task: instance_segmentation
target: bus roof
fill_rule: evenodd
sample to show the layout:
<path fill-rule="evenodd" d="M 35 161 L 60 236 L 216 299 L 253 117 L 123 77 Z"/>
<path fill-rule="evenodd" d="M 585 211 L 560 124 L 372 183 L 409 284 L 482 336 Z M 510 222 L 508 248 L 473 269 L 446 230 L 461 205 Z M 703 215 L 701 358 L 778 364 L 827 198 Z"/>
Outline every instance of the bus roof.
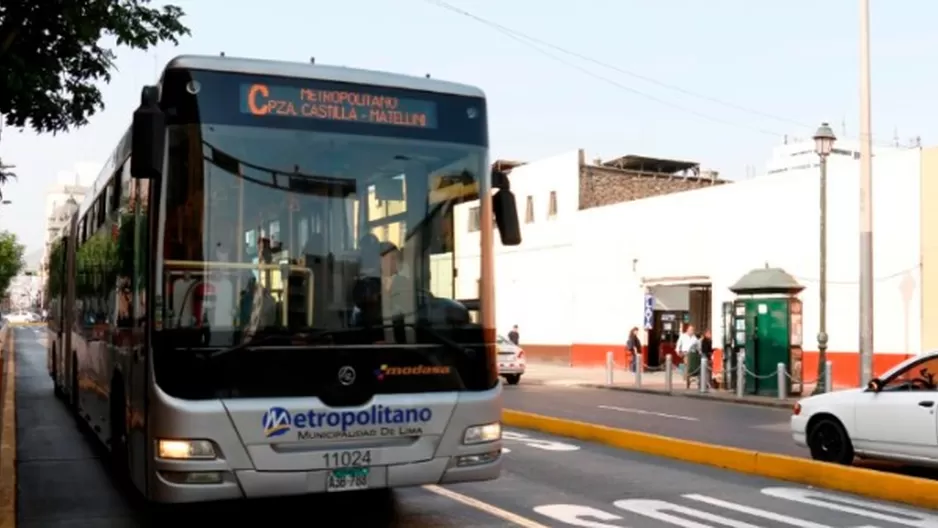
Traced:
<path fill-rule="evenodd" d="M 484 97 L 484 91 L 473 86 L 427 78 L 386 72 L 345 67 L 283 61 L 215 56 L 191 55 L 182 55 L 170 60 L 165 69 L 177 68 L 196 69 L 223 72 L 290 77 L 381 86 L 475 97 Z"/>

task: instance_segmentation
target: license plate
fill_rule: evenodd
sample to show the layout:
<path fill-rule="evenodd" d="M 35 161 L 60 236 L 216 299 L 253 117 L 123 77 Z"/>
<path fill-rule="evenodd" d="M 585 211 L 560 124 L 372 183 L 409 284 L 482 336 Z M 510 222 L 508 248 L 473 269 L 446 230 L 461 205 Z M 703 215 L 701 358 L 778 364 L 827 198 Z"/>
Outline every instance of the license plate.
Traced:
<path fill-rule="evenodd" d="M 330 471 L 327 475 L 326 492 L 336 492 L 368 489 L 368 478 L 369 468 L 345 468 Z"/>

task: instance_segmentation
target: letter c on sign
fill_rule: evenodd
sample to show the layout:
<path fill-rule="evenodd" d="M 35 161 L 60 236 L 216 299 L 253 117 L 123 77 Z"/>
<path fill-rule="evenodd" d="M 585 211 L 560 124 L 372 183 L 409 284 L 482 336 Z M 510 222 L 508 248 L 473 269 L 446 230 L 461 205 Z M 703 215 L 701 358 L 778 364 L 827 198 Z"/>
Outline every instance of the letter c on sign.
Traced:
<path fill-rule="evenodd" d="M 250 87 L 247 96 L 247 101 L 250 112 L 254 115 L 266 115 L 269 110 L 265 100 L 270 94 L 267 86 L 260 84 L 255 84 Z M 262 98 L 259 105 L 258 97 Z"/>

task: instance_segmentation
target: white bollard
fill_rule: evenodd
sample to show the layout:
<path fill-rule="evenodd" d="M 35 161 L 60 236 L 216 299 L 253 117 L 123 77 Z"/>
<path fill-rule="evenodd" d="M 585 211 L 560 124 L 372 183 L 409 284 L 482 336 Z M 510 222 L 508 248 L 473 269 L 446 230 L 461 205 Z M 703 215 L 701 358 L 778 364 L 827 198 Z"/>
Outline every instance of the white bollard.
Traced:
<path fill-rule="evenodd" d="M 614 384 L 614 374 L 615 366 L 614 355 L 613 351 L 608 351 L 606 355 L 606 385 L 610 386 Z"/>
<path fill-rule="evenodd" d="M 741 399 L 744 395 L 746 378 L 745 371 L 745 352 L 742 351 L 737 354 L 736 387 L 736 396 Z"/>
<path fill-rule="evenodd" d="M 666 392 L 671 393 L 673 390 L 673 361 L 672 357 L 669 353 L 665 358 L 665 386 Z"/>
<path fill-rule="evenodd" d="M 699 393 L 706 393 L 709 388 L 709 382 L 710 376 L 709 372 L 710 368 L 708 358 L 701 354 L 700 364 L 698 376 L 699 386 Z"/>
<path fill-rule="evenodd" d="M 641 353 L 636 353 L 635 384 L 636 388 L 641 388 L 642 382 L 642 375 L 644 366 L 643 363 L 643 357 Z"/>
<path fill-rule="evenodd" d="M 833 383 L 832 380 L 832 361 L 828 360 L 825 364 L 825 376 L 824 380 L 825 384 L 824 388 L 826 393 L 832 392 Z"/>
<path fill-rule="evenodd" d="M 777 364 L 777 381 L 778 399 L 783 400 L 787 398 L 786 370 L 785 364 L 781 362 Z"/>

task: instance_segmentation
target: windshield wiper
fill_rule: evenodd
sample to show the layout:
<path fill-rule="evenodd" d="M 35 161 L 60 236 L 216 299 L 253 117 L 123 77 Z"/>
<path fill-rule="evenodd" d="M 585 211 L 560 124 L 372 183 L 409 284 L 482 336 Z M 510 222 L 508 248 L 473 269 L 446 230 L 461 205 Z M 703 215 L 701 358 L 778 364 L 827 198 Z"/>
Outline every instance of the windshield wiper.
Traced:
<path fill-rule="evenodd" d="M 278 340 L 301 340 L 306 344 L 310 344 L 324 337 L 332 335 L 359 332 L 369 327 L 351 327 L 347 328 L 324 329 L 320 328 L 284 329 L 276 333 L 245 341 L 231 347 L 201 354 L 204 359 L 212 360 L 230 354 L 253 348 Z M 404 328 L 412 328 L 416 331 L 422 331 L 431 336 L 442 345 L 454 351 L 473 356 L 475 351 L 447 337 L 427 324 L 415 323 L 407 323 L 400 321 L 370 327 L 373 330 L 378 330 Z M 262 331 L 246 336 L 251 337 L 266 333 Z"/>
<path fill-rule="evenodd" d="M 258 339 L 252 339 L 244 341 L 231 347 L 202 354 L 205 359 L 215 359 L 222 356 L 263 345 L 272 341 L 290 339 L 288 340 L 301 339 L 308 341 L 320 338 L 324 336 L 356 329 L 304 329 L 300 330 L 286 329 L 281 329 L 274 334 L 263 335 Z M 266 330 L 254 333 L 248 334 L 246 338 L 252 338 L 260 334 L 265 334 Z"/>

